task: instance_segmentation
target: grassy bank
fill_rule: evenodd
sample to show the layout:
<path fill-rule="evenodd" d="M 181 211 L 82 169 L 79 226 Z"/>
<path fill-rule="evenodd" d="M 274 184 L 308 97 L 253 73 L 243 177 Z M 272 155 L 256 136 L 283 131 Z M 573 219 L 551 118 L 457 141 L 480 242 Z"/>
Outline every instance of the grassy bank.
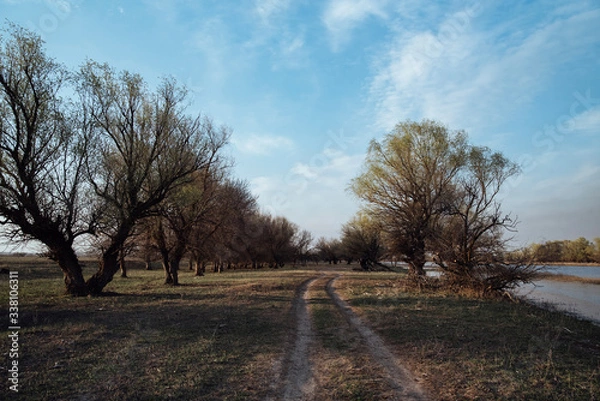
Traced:
<path fill-rule="evenodd" d="M 261 400 L 268 396 L 277 378 L 278 362 L 289 346 L 289 333 L 295 326 L 289 309 L 299 283 L 318 275 L 317 268 L 228 272 L 195 278 L 191 272 L 182 271 L 180 288 L 164 286 L 162 272 L 131 269 L 127 279 L 116 278 L 107 288 L 109 295 L 95 298 L 72 298 L 61 295 L 63 288 L 61 273 L 50 263 L 32 260 L 21 264 L 16 260 L 4 265 L 19 271 L 20 332 L 19 336 L 20 400 L 149 400 L 172 399 L 216 400 Z M 600 398 L 600 327 L 523 304 L 479 300 L 434 294 L 411 294 L 404 291 L 398 275 L 389 273 L 361 273 L 344 270 L 335 287 L 415 372 L 436 399 L 591 400 Z M 321 388 L 319 399 L 382 399 L 387 390 L 385 383 L 372 380 L 378 368 L 368 361 L 359 338 L 345 326 L 345 320 L 332 305 L 321 284 L 310 293 L 316 340 L 313 354 Z M 0 330 L 2 337 L 2 377 L 7 377 L 8 349 L 6 312 L 2 314 Z M 5 311 L 8 305 L 7 275 L 1 275 L 0 301 Z M 4 397 L 9 383 L 4 378 L 0 391 Z M 88 266 L 86 277 L 94 271 Z"/>
<path fill-rule="evenodd" d="M 431 392 L 437 399 L 450 400 L 474 399 L 481 400 L 595 400 L 600 397 L 600 327 L 557 313 L 546 311 L 527 304 L 469 299 L 447 294 L 413 294 L 405 292 L 397 279 L 385 276 L 365 282 L 363 277 L 347 276 L 344 282 L 345 295 L 379 333 L 391 343 L 417 374 L 425 377 Z"/>

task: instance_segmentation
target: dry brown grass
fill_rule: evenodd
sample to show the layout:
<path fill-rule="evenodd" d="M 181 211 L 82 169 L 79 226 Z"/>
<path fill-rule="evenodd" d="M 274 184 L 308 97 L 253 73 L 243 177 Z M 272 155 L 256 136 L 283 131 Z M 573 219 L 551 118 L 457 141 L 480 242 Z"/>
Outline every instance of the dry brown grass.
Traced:
<path fill-rule="evenodd" d="M 107 288 L 109 296 L 93 298 L 74 298 L 63 296 L 62 276 L 56 267 L 44 260 L 11 260 L 6 265 L 19 270 L 21 319 L 21 400 L 148 400 L 171 399 L 217 400 L 261 400 L 273 395 L 273 381 L 278 379 L 277 363 L 288 350 L 290 334 L 296 327 L 289 309 L 298 285 L 324 268 L 312 266 L 301 269 L 234 271 L 194 278 L 193 272 L 181 271 L 182 287 L 164 287 L 162 272 L 131 268 L 129 279 L 116 278 Z M 600 327 L 557 313 L 542 310 L 529 305 L 435 293 L 409 293 L 402 288 L 398 274 L 353 272 L 346 266 L 325 266 L 325 272 L 342 274 L 335 287 L 382 337 L 426 385 L 434 400 L 591 400 L 600 398 Z M 317 337 L 313 354 L 323 400 L 382 400 L 391 390 L 354 331 L 331 302 L 321 281 L 310 294 L 312 316 Z M 0 282 L 0 303 L 7 306 L 8 292 L 4 275 Z M 7 338 L 5 313 L 0 320 L 0 335 Z M 86 277 L 94 271 L 92 264 L 86 268 Z M 8 362 L 5 342 L 3 365 Z"/>
<path fill-rule="evenodd" d="M 26 400 L 118 400 L 187 399 L 204 400 L 263 399 L 268 395 L 273 377 L 273 364 L 279 357 L 291 324 L 289 308 L 295 289 L 306 277 L 306 273 L 289 271 L 285 274 L 274 274 L 270 271 L 252 272 L 230 272 L 197 278 L 190 272 L 182 272 L 182 287 L 169 287 L 162 284 L 163 279 L 161 271 L 131 270 L 128 279 L 117 278 L 108 286 L 108 296 L 93 298 L 72 298 L 60 295 L 63 287 L 61 275 L 57 268 L 39 263 L 12 264 L 11 268 L 19 270 L 21 311 L 21 351 L 19 361 L 21 372 L 19 398 Z M 3 280 L 0 302 L 7 306 L 7 289 Z M 2 320 L 2 330 L 9 326 Z"/>
<path fill-rule="evenodd" d="M 318 341 L 313 353 L 313 358 L 316 362 L 315 373 L 319 381 L 320 390 L 316 400 L 372 400 L 393 399 L 394 391 L 386 380 L 383 368 L 369 354 L 364 343 L 355 329 L 351 327 L 334 304 L 325 289 L 325 285 L 332 277 L 331 276 L 318 279 L 311 287 L 309 292 L 310 300 L 310 306 Z"/>
<path fill-rule="evenodd" d="M 344 294 L 371 325 L 394 346 L 398 353 L 405 358 L 415 374 L 425 377 L 431 393 L 439 400 L 592 400 L 600 397 L 600 327 L 564 315 L 543 310 L 527 304 L 516 304 L 505 301 L 476 299 L 441 293 L 406 293 L 397 278 L 383 275 L 370 281 L 358 276 L 348 276 L 344 279 L 345 289 Z"/>

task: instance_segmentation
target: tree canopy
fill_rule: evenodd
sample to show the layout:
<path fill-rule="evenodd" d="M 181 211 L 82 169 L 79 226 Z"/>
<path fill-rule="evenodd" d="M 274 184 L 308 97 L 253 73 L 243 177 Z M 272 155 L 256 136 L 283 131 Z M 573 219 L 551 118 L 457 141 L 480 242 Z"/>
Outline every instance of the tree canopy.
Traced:
<path fill-rule="evenodd" d="M 447 282 L 474 288 L 484 293 L 503 291 L 517 283 L 532 280 L 535 270 L 528 264 L 505 264 L 506 239 L 502 235 L 515 229 L 516 220 L 502 213 L 498 195 L 507 179 L 519 173 L 519 167 L 504 156 L 487 148 L 470 145 L 465 131 L 452 131 L 442 124 L 431 120 L 425 120 L 419 123 L 411 121 L 400 122 L 381 142 L 372 141 L 369 147 L 363 172 L 352 181 L 350 188 L 364 203 L 364 213 L 381 226 L 382 240 L 390 255 L 407 262 L 414 278 L 424 277 L 424 266 L 427 260 L 434 262 L 444 270 Z M 361 249 L 368 249 L 365 243 Z"/>

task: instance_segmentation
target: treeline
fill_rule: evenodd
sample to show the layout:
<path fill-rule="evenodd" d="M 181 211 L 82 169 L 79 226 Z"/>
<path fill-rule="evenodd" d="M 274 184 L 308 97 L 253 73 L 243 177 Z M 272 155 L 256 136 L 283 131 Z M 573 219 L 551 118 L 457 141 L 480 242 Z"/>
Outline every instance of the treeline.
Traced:
<path fill-rule="evenodd" d="M 231 176 L 230 162 L 224 153 L 231 131 L 225 126 L 218 127 L 206 116 L 189 114 L 186 109 L 189 99 L 186 90 L 170 77 L 164 78 L 153 91 L 140 75 L 126 71 L 116 71 L 109 65 L 87 60 L 76 72 L 69 70 L 46 54 L 40 36 L 9 23 L 0 33 L 0 220 L 4 233 L 16 240 L 37 240 L 45 246 L 47 256 L 56 261 L 63 273 L 67 292 L 74 295 L 99 294 L 119 270 L 125 255 L 133 253 L 147 254 L 150 248 L 162 259 L 167 283 L 177 284 L 179 264 L 185 255 L 199 266 L 210 262 L 279 266 L 287 261 L 304 257 L 311 236 L 286 219 L 261 213 L 246 184 Z M 100 265 L 95 274 L 85 281 L 75 247 L 83 241 L 90 243 L 99 253 Z"/>
<path fill-rule="evenodd" d="M 537 263 L 600 263 L 600 237 L 594 238 L 594 240 L 590 241 L 583 237 L 573 240 L 558 240 L 532 244 L 520 252 L 525 256 L 530 258 Z"/>

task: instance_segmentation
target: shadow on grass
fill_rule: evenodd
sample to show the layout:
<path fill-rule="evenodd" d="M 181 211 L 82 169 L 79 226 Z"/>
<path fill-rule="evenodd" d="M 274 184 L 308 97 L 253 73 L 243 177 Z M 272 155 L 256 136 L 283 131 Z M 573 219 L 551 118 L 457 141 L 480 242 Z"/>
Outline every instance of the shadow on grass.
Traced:
<path fill-rule="evenodd" d="M 236 292 L 213 283 L 213 285 L 189 284 L 179 287 L 156 288 L 155 293 L 124 292 L 116 291 L 102 297 L 86 298 L 60 298 L 53 305 L 40 302 L 23 305 L 21 317 L 20 399 L 85 400 L 124 400 L 184 399 L 205 400 L 230 399 L 264 399 L 268 394 L 273 358 L 281 352 L 290 323 L 289 306 L 294 293 L 288 290 L 255 292 Z"/>

